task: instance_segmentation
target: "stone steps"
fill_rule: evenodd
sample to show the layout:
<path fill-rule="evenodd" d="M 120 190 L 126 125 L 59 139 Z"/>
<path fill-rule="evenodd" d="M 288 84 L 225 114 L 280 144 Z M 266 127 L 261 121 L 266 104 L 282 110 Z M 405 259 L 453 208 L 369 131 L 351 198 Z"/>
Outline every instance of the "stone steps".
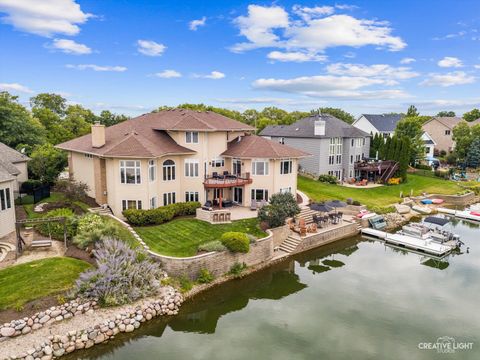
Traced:
<path fill-rule="evenodd" d="M 284 240 L 279 247 L 279 249 L 287 253 L 290 253 L 294 251 L 300 243 L 302 239 L 298 239 L 291 236 L 288 236 L 287 239 Z"/>
<path fill-rule="evenodd" d="M 0 262 L 4 260 L 7 256 L 9 252 L 12 252 L 16 250 L 15 246 L 9 243 L 1 242 L 0 243 Z"/>

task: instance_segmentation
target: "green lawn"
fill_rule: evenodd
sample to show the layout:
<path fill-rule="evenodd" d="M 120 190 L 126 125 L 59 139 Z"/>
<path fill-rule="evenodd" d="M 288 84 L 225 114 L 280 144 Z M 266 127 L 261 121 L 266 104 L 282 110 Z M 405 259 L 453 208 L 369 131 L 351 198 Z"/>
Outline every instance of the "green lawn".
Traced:
<path fill-rule="evenodd" d="M 27 302 L 40 298 L 61 293 L 71 288 L 80 273 L 89 268 L 91 265 L 83 261 L 76 259 L 64 257 L 56 257 L 31 262 L 13 266 L 5 269 L 0 270 L 0 310 L 11 308 L 20 308 Z"/>
<path fill-rule="evenodd" d="M 259 227 L 257 218 L 234 221 L 230 224 L 222 224 L 212 225 L 202 220 L 190 219 L 177 219 L 161 225 L 144 227 L 136 227 L 135 229 L 140 236 L 148 245 L 152 250 L 160 254 L 171 256 L 182 257 L 194 256 L 197 252 L 197 247 L 201 244 L 220 239 L 221 235 L 225 232 L 231 231 L 235 231 L 248 233 L 260 238 L 266 235 Z"/>
<path fill-rule="evenodd" d="M 401 190 L 405 196 L 408 196 L 413 188 L 414 195 L 420 195 L 422 192 L 444 194 L 455 194 L 463 189 L 454 182 L 431 177 L 409 174 L 407 183 L 391 186 L 384 186 L 370 189 L 360 188 L 352 188 L 324 183 L 306 177 L 298 176 L 298 189 L 305 193 L 312 199 L 316 201 L 322 201 L 334 199 L 346 200 L 348 197 L 370 207 L 375 206 L 387 206 L 398 202 Z"/>
<path fill-rule="evenodd" d="M 130 231 L 124 226 L 120 223 L 114 219 L 107 216 L 103 216 L 103 218 L 106 223 L 110 223 L 115 225 L 118 229 L 119 235 L 119 239 L 123 241 L 129 245 L 130 247 L 134 249 L 140 246 L 140 244 L 134 237 Z"/>

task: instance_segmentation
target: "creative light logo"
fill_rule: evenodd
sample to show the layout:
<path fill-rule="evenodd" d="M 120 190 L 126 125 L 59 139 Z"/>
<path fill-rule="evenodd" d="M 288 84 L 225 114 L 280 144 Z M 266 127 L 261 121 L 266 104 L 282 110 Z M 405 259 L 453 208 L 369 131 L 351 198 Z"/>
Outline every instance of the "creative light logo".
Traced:
<path fill-rule="evenodd" d="M 446 336 L 442 336 L 437 339 L 436 342 L 422 342 L 417 345 L 420 350 L 435 350 L 439 353 L 443 353 L 446 354 L 450 353 L 454 353 L 457 351 L 473 350 L 473 342 L 457 342 L 454 337 Z"/>

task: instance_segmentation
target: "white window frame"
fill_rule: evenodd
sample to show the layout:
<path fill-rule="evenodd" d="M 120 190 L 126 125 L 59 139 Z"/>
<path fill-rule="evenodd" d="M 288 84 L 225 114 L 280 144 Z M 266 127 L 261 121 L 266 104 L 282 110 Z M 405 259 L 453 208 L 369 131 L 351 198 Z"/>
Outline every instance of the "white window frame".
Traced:
<path fill-rule="evenodd" d="M 224 158 L 216 158 L 211 161 L 211 166 L 214 167 L 224 167 L 225 165 L 225 163 Z"/>
<path fill-rule="evenodd" d="M 165 192 L 167 193 L 163 193 L 163 206 L 176 203 L 176 192 Z"/>
<path fill-rule="evenodd" d="M 198 144 L 199 142 L 199 132 L 197 131 L 189 131 L 185 132 L 185 139 L 186 143 Z"/>
<path fill-rule="evenodd" d="M 199 177 L 199 160 L 197 159 L 185 159 L 184 162 L 184 173 L 185 177 Z"/>
<path fill-rule="evenodd" d="M 158 205 L 157 196 L 152 196 L 154 197 L 150 198 L 150 209 L 154 209 L 158 207 Z"/>
<path fill-rule="evenodd" d="M 148 161 L 148 167 L 149 181 L 152 182 L 156 180 L 157 171 L 156 160 L 152 159 Z"/>
<path fill-rule="evenodd" d="M 140 200 L 133 200 L 130 199 L 126 200 L 122 200 L 122 211 L 129 209 L 142 209 L 142 201 Z M 131 207 L 129 206 L 131 202 L 135 203 L 135 207 Z"/>
<path fill-rule="evenodd" d="M 342 154 L 337 154 L 336 157 L 336 164 L 341 164 L 342 162 Z"/>
<path fill-rule="evenodd" d="M 291 187 L 284 187 L 286 188 L 281 188 L 280 191 L 280 193 L 291 193 L 292 191 L 291 192 Z"/>
<path fill-rule="evenodd" d="M 291 159 L 285 159 L 280 161 L 280 173 L 283 174 L 291 174 L 293 171 L 293 160 Z M 285 171 L 284 164 L 287 163 L 287 168 L 285 173 Z"/>
<path fill-rule="evenodd" d="M 233 159 L 232 162 L 232 173 L 235 175 L 241 175 L 241 171 L 239 172 L 238 171 L 239 167 L 241 170 L 243 165 L 242 164 L 242 160 L 240 159 Z"/>
<path fill-rule="evenodd" d="M 269 160 L 267 159 L 253 159 L 252 162 L 252 175 L 259 176 L 268 176 L 269 174 Z M 257 168 L 258 164 L 263 164 L 263 173 L 258 173 L 258 170 L 260 169 Z"/>
<path fill-rule="evenodd" d="M 269 194 L 268 193 L 268 189 L 251 189 L 251 200 L 259 201 L 268 201 Z M 257 200 L 256 195 L 257 195 L 257 191 L 262 192 L 262 199 L 258 200 Z"/>
<path fill-rule="evenodd" d="M 284 137 L 280 137 L 278 140 L 279 143 L 281 144 L 285 144 L 285 138 Z"/>
<path fill-rule="evenodd" d="M 163 161 L 162 166 L 162 177 L 163 181 L 171 181 L 175 180 L 176 176 L 176 164 L 174 160 L 171 159 L 167 159 Z M 174 163 L 165 165 L 166 161 L 170 161 Z"/>
<path fill-rule="evenodd" d="M 198 202 L 199 200 L 199 192 L 195 191 L 186 191 L 185 194 L 185 202 Z"/>
<path fill-rule="evenodd" d="M 12 208 L 12 200 L 11 195 L 10 188 L 2 188 L 4 189 L 0 189 L 0 211 L 7 211 L 7 210 Z"/>
<path fill-rule="evenodd" d="M 120 180 L 121 184 L 130 185 L 136 185 L 141 184 L 141 161 L 139 160 L 120 160 L 119 164 L 120 172 Z M 127 182 L 127 169 L 133 169 L 134 173 L 135 173 L 134 178 L 134 182 Z M 130 162 L 134 162 L 133 166 L 128 166 L 127 163 Z"/>

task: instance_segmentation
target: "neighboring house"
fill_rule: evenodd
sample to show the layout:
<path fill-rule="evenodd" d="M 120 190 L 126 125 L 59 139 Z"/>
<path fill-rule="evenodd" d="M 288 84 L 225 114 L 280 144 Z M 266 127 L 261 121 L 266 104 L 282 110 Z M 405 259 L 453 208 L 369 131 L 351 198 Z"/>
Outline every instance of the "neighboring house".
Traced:
<path fill-rule="evenodd" d="M 423 125 L 423 130 L 429 134 L 429 135 L 436 144 L 436 150 L 441 151 L 449 152 L 453 151 L 455 146 L 453 138 L 453 128 L 460 123 L 463 119 L 459 117 L 434 117 Z M 480 124 L 480 118 L 472 122 L 467 122 L 468 125 L 472 126 L 476 124 Z"/>
<path fill-rule="evenodd" d="M 0 163 L 6 171 L 8 171 L 11 176 L 13 176 L 14 180 L 13 192 L 18 192 L 22 183 L 28 180 L 27 162 L 31 159 L 23 154 L 15 150 L 0 142 Z"/>
<path fill-rule="evenodd" d="M 432 138 L 427 132 L 424 132 L 422 135 L 421 139 L 424 141 L 425 147 L 425 154 L 424 152 L 425 158 L 430 159 L 434 157 L 434 151 L 436 144 L 436 143 Z"/>
<path fill-rule="evenodd" d="M 12 170 L 9 165 L 4 162 L 0 162 L 0 238 L 1 238 L 15 231 L 15 210 L 13 194 L 13 190 L 16 186 L 16 175 L 11 174 Z"/>
<path fill-rule="evenodd" d="M 370 135 L 366 132 L 360 130 L 328 114 L 322 114 L 302 119 L 291 125 L 280 125 L 268 126 L 261 131 L 260 135 L 280 143 L 288 145 L 294 148 L 304 150 L 314 155 L 314 156 L 298 160 L 302 170 L 313 175 L 328 174 L 335 176 L 340 180 L 357 176 L 355 172 L 355 163 L 369 156 L 370 142 Z"/>
<path fill-rule="evenodd" d="M 382 135 L 385 138 L 392 136 L 394 132 L 398 122 L 405 116 L 401 114 L 362 114 L 352 125 L 357 128 L 365 132 L 374 136 L 378 133 Z"/>
<path fill-rule="evenodd" d="M 92 125 L 92 133 L 58 145 L 58 148 L 68 151 L 69 169 L 71 177 L 90 186 L 89 194 L 100 204 L 108 204 L 115 215 L 120 216 L 123 210 L 130 208 L 154 208 L 176 202 L 193 201 L 222 200 L 249 207 L 251 200 L 268 200 L 271 194 L 283 191 L 296 192 L 297 159 L 310 155 L 302 151 L 269 141 L 251 134 L 254 128 L 216 113 L 179 109 L 146 114 L 107 128 L 98 124 Z"/>

